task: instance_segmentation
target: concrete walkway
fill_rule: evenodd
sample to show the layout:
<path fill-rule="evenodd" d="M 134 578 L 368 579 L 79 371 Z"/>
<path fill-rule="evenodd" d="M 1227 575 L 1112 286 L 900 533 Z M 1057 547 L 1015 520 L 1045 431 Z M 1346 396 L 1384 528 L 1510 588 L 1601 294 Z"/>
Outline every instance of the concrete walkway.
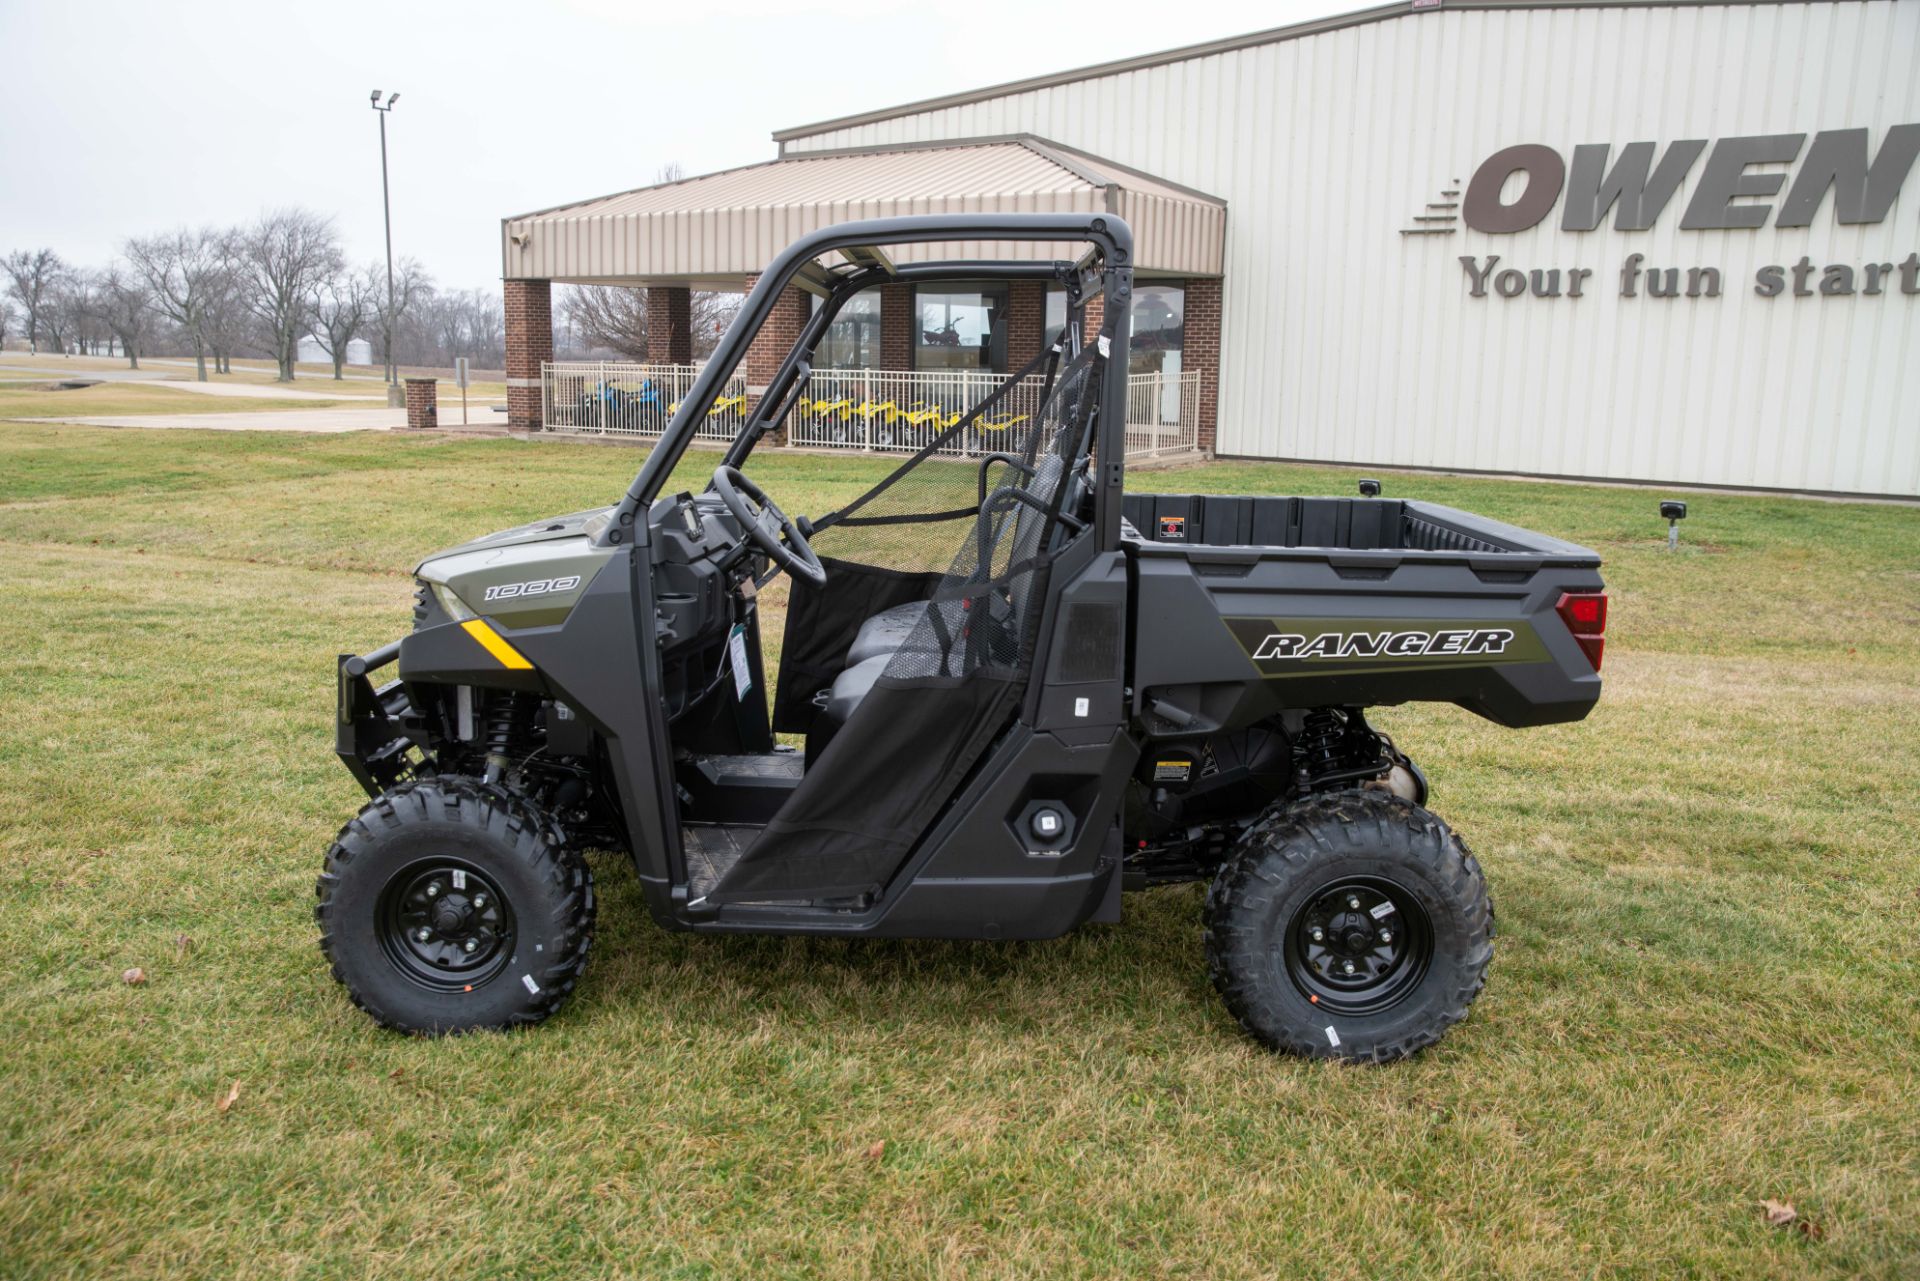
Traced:
<path fill-rule="evenodd" d="M 385 395 L 367 395 L 356 389 L 351 392 L 322 391 L 276 384 L 222 383 L 152 379 L 123 380 L 125 385 L 153 386 L 212 396 L 247 398 L 368 402 L 385 405 Z"/>
<path fill-rule="evenodd" d="M 274 383 L 202 383 L 195 380 L 157 377 L 146 371 L 120 370 L 100 370 L 50 371 L 41 366 L 0 364 L 0 372 L 37 376 L 48 382 L 88 381 L 110 383 L 116 386 L 153 386 L 203 395 L 271 399 L 349 401 L 385 404 L 385 395 L 368 394 L 363 386 L 346 387 L 331 380 L 308 379 L 298 386 Z M 328 385 L 342 390 L 320 390 Z"/>
<path fill-rule="evenodd" d="M 405 427 L 405 409 L 382 407 L 363 409 L 307 409 L 279 411 L 153 414 L 123 416 L 36 418 L 27 421 L 113 428 L 146 428 L 333 433 L 370 430 L 389 430 Z"/>

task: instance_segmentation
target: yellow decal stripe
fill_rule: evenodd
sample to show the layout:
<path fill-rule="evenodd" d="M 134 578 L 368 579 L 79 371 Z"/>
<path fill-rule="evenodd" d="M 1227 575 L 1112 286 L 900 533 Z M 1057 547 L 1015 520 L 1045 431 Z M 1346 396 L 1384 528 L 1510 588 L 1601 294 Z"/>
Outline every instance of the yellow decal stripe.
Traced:
<path fill-rule="evenodd" d="M 483 620 L 471 619 L 462 623 L 462 628 L 506 668 L 518 670 L 531 670 L 534 666 Z"/>

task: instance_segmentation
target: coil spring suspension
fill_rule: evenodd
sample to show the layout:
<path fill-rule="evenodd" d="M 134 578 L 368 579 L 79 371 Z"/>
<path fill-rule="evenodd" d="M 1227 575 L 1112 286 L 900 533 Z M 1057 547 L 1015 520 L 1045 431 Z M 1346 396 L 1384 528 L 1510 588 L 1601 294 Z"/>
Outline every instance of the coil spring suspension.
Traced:
<path fill-rule="evenodd" d="M 1339 768 L 1341 761 L 1341 748 L 1347 727 L 1345 718 L 1331 708 L 1318 708 L 1307 713 L 1297 745 L 1303 771 L 1310 778 L 1317 778 Z"/>
<path fill-rule="evenodd" d="M 486 746 L 485 782 L 497 783 L 505 771 L 537 749 L 533 739 L 533 718 L 539 704 L 538 696 L 525 692 L 499 692 L 489 695 L 485 717 L 483 739 Z"/>

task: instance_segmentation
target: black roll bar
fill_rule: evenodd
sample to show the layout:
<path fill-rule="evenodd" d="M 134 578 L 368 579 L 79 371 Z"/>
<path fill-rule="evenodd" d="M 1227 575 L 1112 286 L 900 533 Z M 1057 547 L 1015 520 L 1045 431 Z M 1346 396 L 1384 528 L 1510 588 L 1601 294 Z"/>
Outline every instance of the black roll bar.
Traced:
<path fill-rule="evenodd" d="M 759 276 L 735 320 L 700 373 L 595 542 L 601 545 L 626 544 L 692 441 L 698 424 L 707 416 L 726 381 L 741 364 L 783 290 L 805 264 L 826 253 L 860 246 L 957 241 L 1070 241 L 1091 243 L 1098 251 L 1113 282 L 1119 306 L 1106 308 L 1101 334 L 1124 352 L 1129 331 L 1133 236 L 1127 222 L 1112 214 L 1060 214 L 930 215 L 858 221 L 833 225 L 804 236 L 782 251 Z M 1125 361 L 1109 362 L 1109 392 L 1102 404 L 1103 425 L 1125 422 Z M 790 351 L 763 399 L 779 405 L 795 379 L 803 342 Z M 1124 450 L 1124 431 L 1102 431 L 1099 441 L 1103 470 L 1110 470 L 1117 495 L 1120 473 L 1117 459 Z M 758 407 L 728 456 L 737 453 L 762 416 Z M 832 309 L 824 307 L 807 329 L 825 324 Z M 1053 274 L 1051 264 L 1033 264 L 1035 274 Z M 896 278 L 922 274 L 902 265 Z M 950 272 L 958 263 L 937 264 Z"/>

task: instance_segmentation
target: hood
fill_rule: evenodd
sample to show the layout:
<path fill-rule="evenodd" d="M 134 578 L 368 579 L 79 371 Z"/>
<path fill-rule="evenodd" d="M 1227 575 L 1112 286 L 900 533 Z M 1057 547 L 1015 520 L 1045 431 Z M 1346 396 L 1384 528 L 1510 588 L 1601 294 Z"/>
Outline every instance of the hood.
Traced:
<path fill-rule="evenodd" d="M 545 626 L 563 622 L 600 570 L 614 558 L 619 549 L 593 546 L 591 539 L 611 519 L 611 507 L 546 519 L 498 532 L 425 558 L 415 569 L 415 576 L 430 587 L 445 617 L 453 622 L 476 616 L 492 618 L 509 627 Z"/>
<path fill-rule="evenodd" d="M 494 532 L 464 544 L 444 549 L 424 558 L 414 571 L 416 575 L 429 563 L 454 554 L 495 549 L 570 538 L 590 538 L 604 528 L 611 517 L 613 508 L 609 506 L 534 521 L 523 525 Z"/>

